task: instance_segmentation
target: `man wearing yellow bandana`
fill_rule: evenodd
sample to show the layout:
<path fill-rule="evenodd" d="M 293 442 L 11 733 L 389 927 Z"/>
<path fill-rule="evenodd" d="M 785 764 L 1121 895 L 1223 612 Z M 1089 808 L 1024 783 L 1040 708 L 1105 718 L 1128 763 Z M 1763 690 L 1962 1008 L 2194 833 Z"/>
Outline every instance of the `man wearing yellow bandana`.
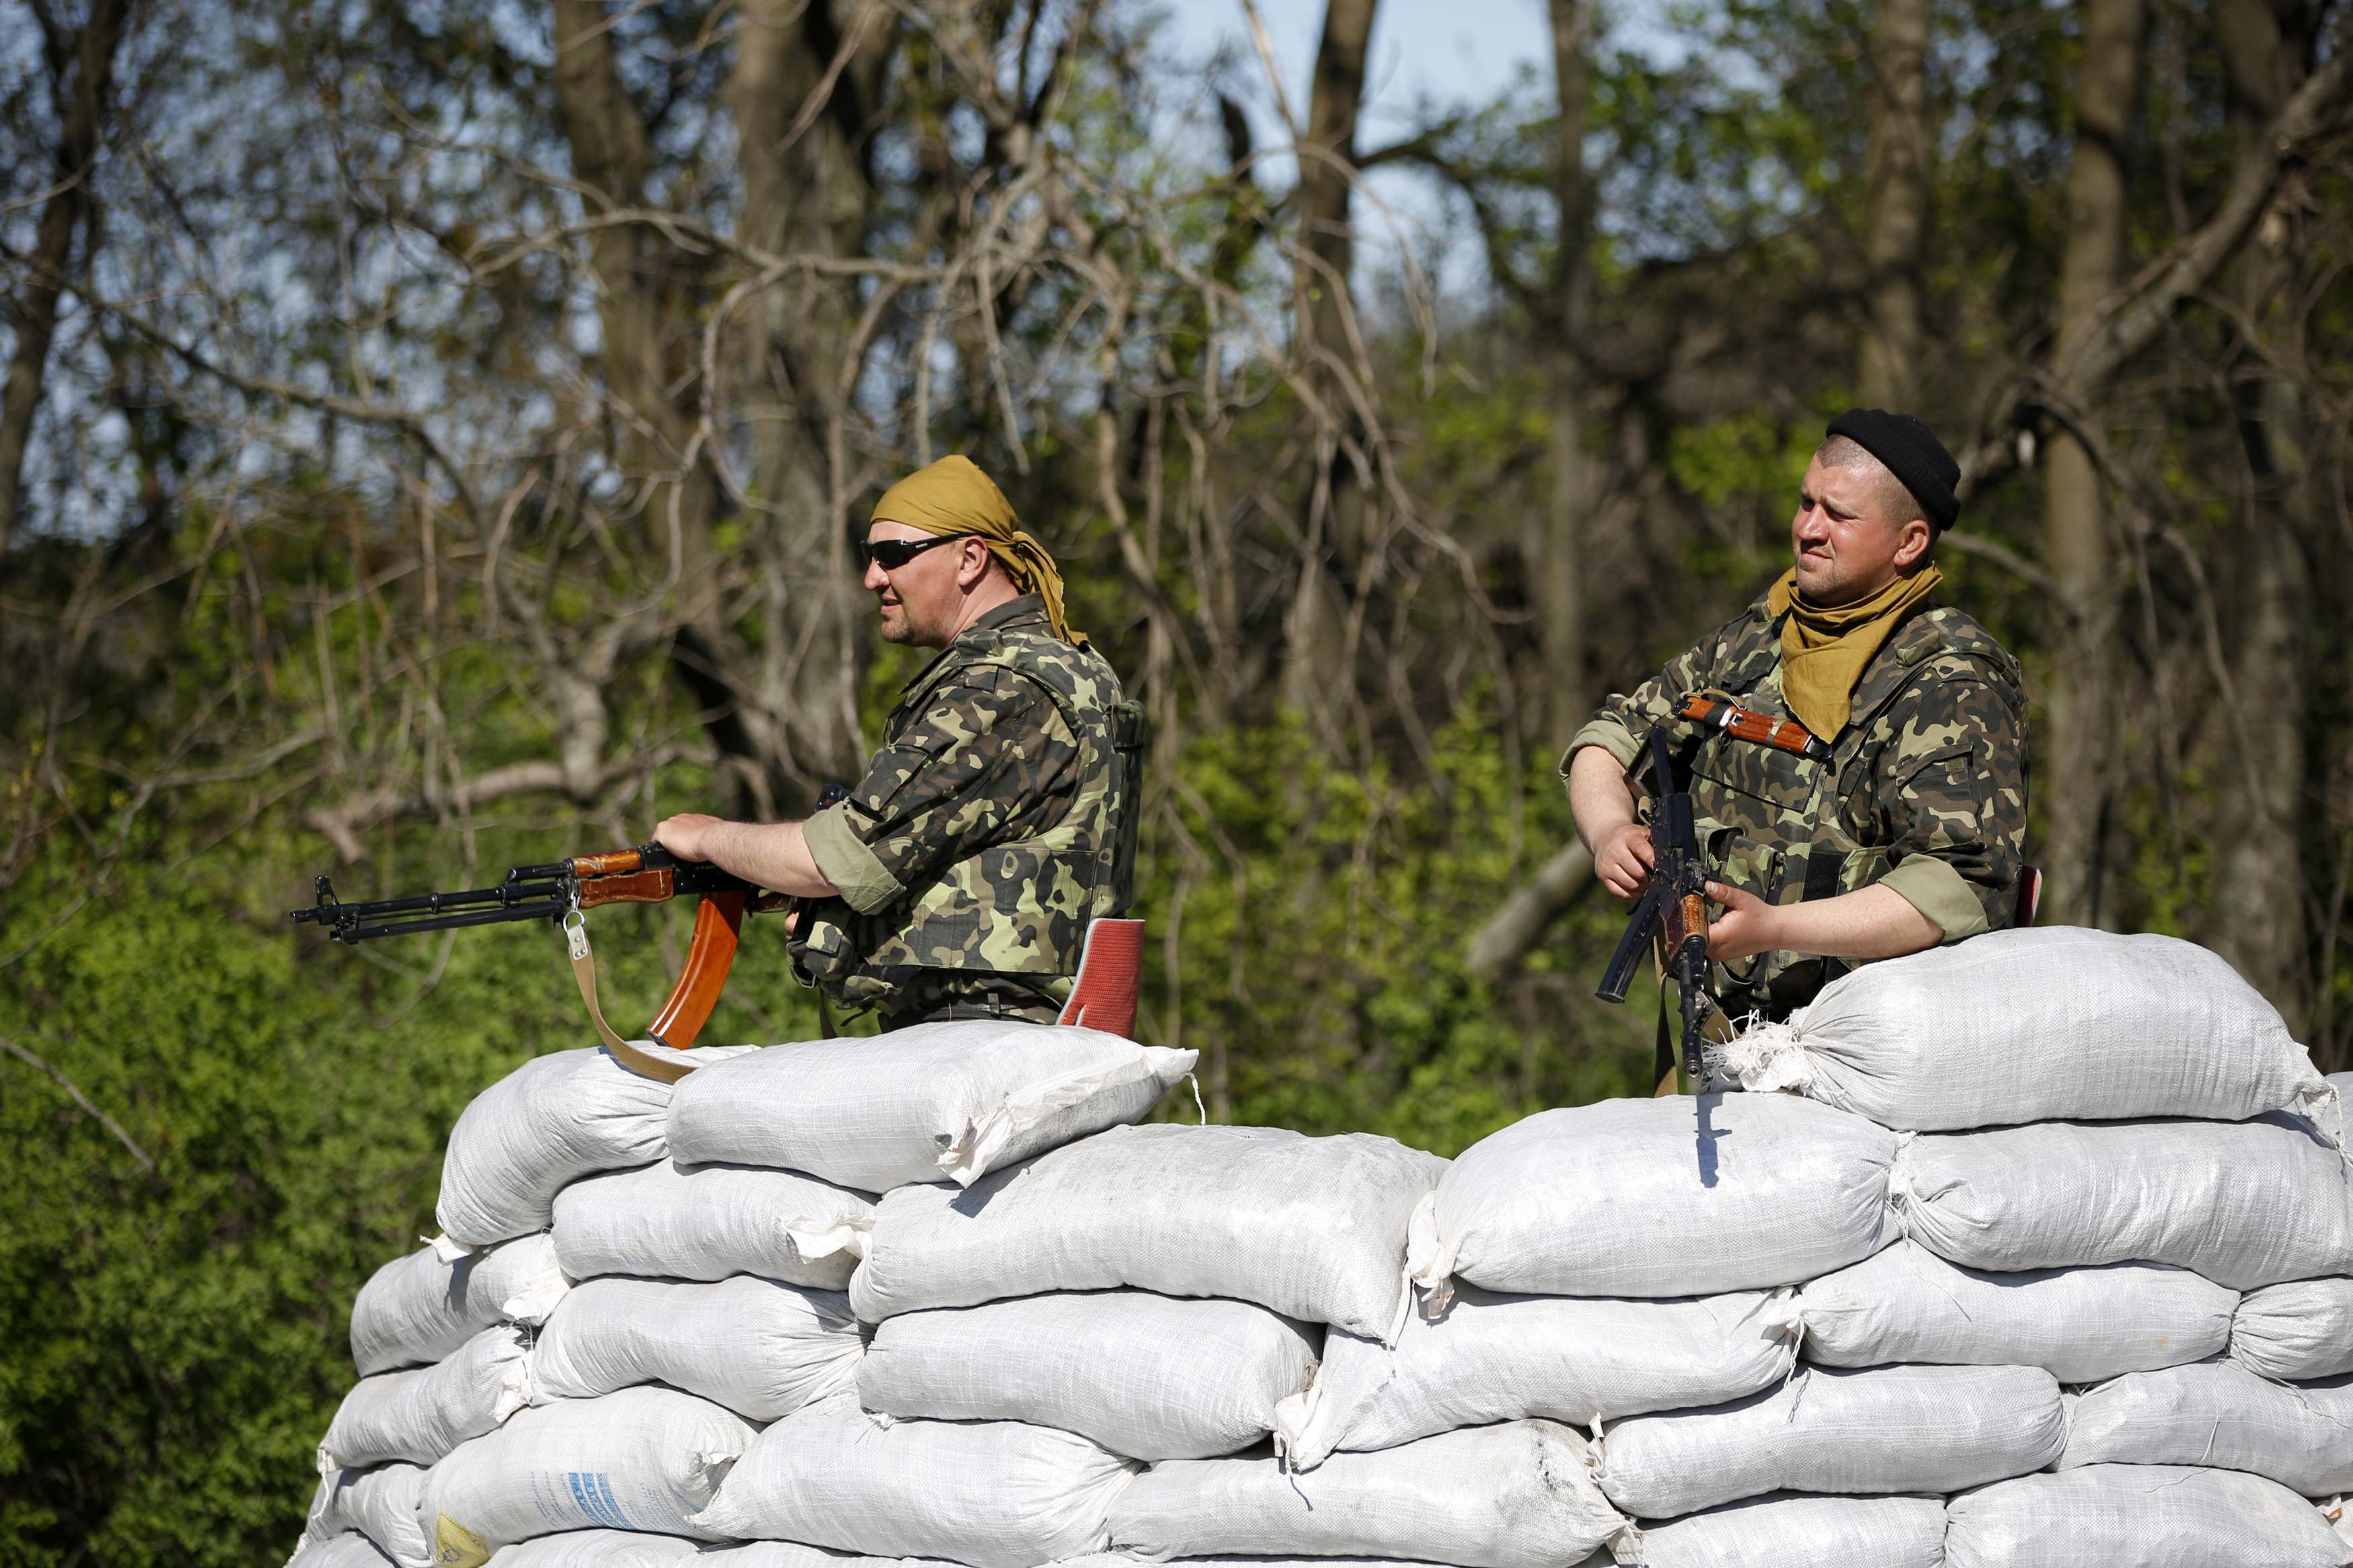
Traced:
<path fill-rule="evenodd" d="M 1133 880 L 1134 757 L 1142 726 L 1111 668 L 1067 622 L 1060 573 L 994 483 L 966 458 L 948 457 L 894 484 L 875 506 L 866 539 L 865 586 L 875 595 L 884 639 L 942 651 L 906 687 L 886 722 L 884 744 L 848 795 L 802 822 L 745 825 L 692 814 L 661 822 L 655 837 L 681 857 L 709 860 L 763 887 L 805 899 L 789 946 L 796 970 L 839 1005 L 875 1008 L 885 1029 L 934 1019 L 988 1016 L 1051 1023 L 1070 993 L 1088 922 L 1123 910 Z"/>
<path fill-rule="evenodd" d="M 1729 1016 L 1784 1016 L 1857 963 L 1904 954 L 2014 923 L 2019 905 L 2028 767 L 2023 689 L 2017 663 L 1966 613 L 1932 602 L 1940 574 L 1931 557 L 1937 537 L 1957 519 L 1958 467 L 1926 424 L 1903 414 L 1853 409 L 1833 421 L 1804 476 L 1792 524 L 1793 566 L 1761 598 L 1629 695 L 1612 695 L 1572 741 L 1561 764 L 1577 826 L 1603 886 L 1623 900 L 1641 896 L 1653 858 L 1626 775 L 1653 726 L 1663 723 L 1688 759 L 1698 837 L 1710 870 L 1712 991 Z M 1736 708 L 1786 721 L 1772 744 L 1681 716 L 1696 697 L 1718 721 Z"/>

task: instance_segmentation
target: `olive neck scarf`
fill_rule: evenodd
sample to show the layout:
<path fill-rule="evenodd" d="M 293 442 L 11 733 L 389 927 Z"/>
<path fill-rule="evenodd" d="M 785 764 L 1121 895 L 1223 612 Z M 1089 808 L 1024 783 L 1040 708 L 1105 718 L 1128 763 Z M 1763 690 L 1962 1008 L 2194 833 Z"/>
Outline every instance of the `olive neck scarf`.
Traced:
<path fill-rule="evenodd" d="M 1810 605 L 1796 593 L 1794 567 L 1768 592 L 1767 607 L 1775 616 L 1786 615 L 1782 629 L 1782 689 L 1785 704 L 1803 726 L 1829 743 L 1849 721 L 1852 689 L 1903 616 L 1929 596 L 1941 581 L 1941 571 L 1932 563 L 1918 572 L 1900 576 L 1877 592 L 1854 603 L 1830 608 Z"/>

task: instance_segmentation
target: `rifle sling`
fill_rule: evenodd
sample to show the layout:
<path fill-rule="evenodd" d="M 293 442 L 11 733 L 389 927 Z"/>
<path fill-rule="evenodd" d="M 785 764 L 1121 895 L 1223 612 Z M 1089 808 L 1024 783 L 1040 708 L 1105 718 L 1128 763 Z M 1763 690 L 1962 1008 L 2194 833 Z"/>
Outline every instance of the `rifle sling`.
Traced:
<path fill-rule="evenodd" d="M 584 922 L 575 910 L 562 927 L 568 942 L 570 964 L 584 1005 L 605 1047 L 625 1068 L 650 1079 L 674 1084 L 695 1068 L 678 1052 L 666 1061 L 621 1038 L 605 1020 L 598 999 L 595 961 Z"/>

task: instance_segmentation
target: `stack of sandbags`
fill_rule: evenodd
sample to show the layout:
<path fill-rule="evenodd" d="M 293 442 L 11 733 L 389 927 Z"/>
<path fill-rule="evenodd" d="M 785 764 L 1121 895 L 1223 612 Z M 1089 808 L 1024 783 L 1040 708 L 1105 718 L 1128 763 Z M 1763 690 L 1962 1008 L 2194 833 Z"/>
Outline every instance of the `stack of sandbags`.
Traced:
<path fill-rule="evenodd" d="M 465 1568 L 630 1568 L 708 1556 L 715 1568 L 1156 1563 L 1540 1568 L 1580 1564 L 2171 1568 L 2194 1563 L 2344 1568 L 2353 1546 L 2317 1506 L 2353 1488 L 2353 1184 L 2338 1144 L 2339 1094 L 2219 959 L 2163 939 L 2012 932 L 1857 971 L 1787 1024 L 1753 1029 L 1722 1052 L 1707 1094 L 1544 1111 L 1446 1161 L 1378 1137 L 1140 1122 L 1193 1058 L 1085 1030 L 980 1022 L 715 1054 L 673 1088 L 632 1078 L 597 1051 L 541 1059 L 481 1096 L 452 1133 L 437 1246 L 385 1268 L 353 1314 L 359 1384 L 327 1432 L 303 1568 L 379 1561 Z"/>
<path fill-rule="evenodd" d="M 1904 1133 L 1888 1189 L 1903 1242 L 1803 1286 L 1798 1300 L 1809 1382 L 1925 1375 L 2037 1378 L 2067 1385 L 2058 1421 L 2040 1407 L 2050 1473 L 1923 1487 L 1949 1493 L 1943 1561 L 1968 1568 L 2219 1562 L 2327 1565 L 2352 1559 L 2310 1503 L 2353 1485 L 2353 1175 L 2340 1149 L 2340 1087 L 2320 1078 L 2270 1006 L 2214 954 L 2174 939 L 2059 929 L 2004 932 L 1854 972 L 1787 1022 L 1750 1030 L 1718 1057 L 1722 1077 L 1752 1090 L 1786 1089 Z"/>
<path fill-rule="evenodd" d="M 1611 1503 L 1640 1524 L 1613 1542 L 1618 1561 L 1668 1564 L 2168 1564 L 2186 1538 L 2206 1560 L 2332 1565 L 2348 1560 L 2311 1502 L 2353 1486 L 2346 1277 L 2353 1272 L 2353 1191 L 2334 1136 L 2338 1100 L 2268 1006 L 2212 955 L 2168 940 L 2051 931 L 2006 934 L 1856 972 L 1788 1024 L 1753 1029 L 1720 1055 L 1709 1094 L 1545 1111 L 1465 1151 L 1414 1218 L 1410 1258 L 1422 1310 L 1392 1346 L 1334 1334 L 1316 1385 L 1283 1410 L 1282 1446 L 1301 1473 L 1482 1424 L 1546 1419 L 1591 1426 L 1590 1471 Z M 2135 1510 L 2141 1487 L 2171 1467 L 2198 1475 L 2173 1509 Z M 2080 1530 L 2052 1499 L 2084 1504 Z"/>
<path fill-rule="evenodd" d="M 379 1268 L 357 1296 L 351 1317 L 351 1345 L 360 1380 L 343 1401 L 318 1448 L 322 1479 L 311 1510 L 301 1560 L 306 1568 L 371 1560 L 353 1541 L 406 1568 L 432 1561 L 428 1537 L 417 1520 L 426 1468 L 468 1439 L 495 1429 L 528 1402 L 527 1354 L 531 1327 L 545 1321 L 570 1289 L 544 1230 L 470 1250 L 441 1237 Z"/>
<path fill-rule="evenodd" d="M 644 1163 L 662 1155 L 670 1088 L 628 1072 L 603 1049 L 562 1052 L 533 1060 L 477 1098 L 460 1117 L 447 1146 L 438 1215 L 443 1233 L 422 1249 L 384 1266 L 362 1290 L 353 1309 L 350 1337 L 360 1380 L 343 1400 L 320 1445 L 321 1484 L 311 1510 L 303 1552 L 356 1554 L 355 1536 L 403 1567 L 483 1559 L 489 1549 L 464 1528 L 444 1529 L 435 1499 L 446 1491 L 451 1458 L 479 1474 L 480 1456 L 532 1447 L 544 1428 L 530 1407 L 546 1398 L 533 1376 L 539 1334 L 561 1314 L 574 1289 L 551 1228 L 557 1195 L 576 1178 Z M 520 1444 L 497 1445 L 510 1420 L 530 1423 Z M 723 1049 L 689 1053 L 701 1065 L 737 1053 Z M 512 1476 L 510 1490 L 531 1496 L 532 1481 Z M 540 1472 L 543 1494 L 558 1489 Z"/>
<path fill-rule="evenodd" d="M 1103 1092 L 1072 1031 L 1012 1029 L 980 1057 L 973 1035 L 943 1027 L 887 1037 L 883 1058 L 836 1085 L 839 1066 L 817 1051 L 791 1072 L 713 1071 L 678 1098 L 672 1147 L 739 1161 L 795 1161 L 837 1177 L 885 1184 L 849 1297 L 872 1334 L 853 1390 L 812 1405 L 765 1431 L 695 1522 L 713 1531 L 881 1557 L 943 1558 L 983 1568 L 1022 1568 L 1117 1546 L 1161 1555 L 1358 1553 L 1404 1559 L 1448 1554 L 1474 1565 L 1585 1557 L 1620 1522 L 1582 1475 L 1583 1439 L 1559 1428 L 1505 1431 L 1301 1486 L 1268 1447 L 1280 1405 L 1309 1386 L 1327 1329 L 1387 1339 L 1409 1304 L 1403 1268 L 1407 1220 L 1445 1163 L 1375 1136 L 1313 1138 L 1272 1129 L 1037 1123 L 1029 1131 L 999 1131 L 975 1116 L 970 1132 L 944 1135 L 915 1089 L 960 1075 L 1022 1073 L 1041 1082 L 1011 1100 L 1046 1107 Z M 1165 1062 L 1115 1112 L 1136 1116 L 1190 1058 Z M 1577 1477 L 1565 1497 L 1547 1478 Z"/>
<path fill-rule="evenodd" d="M 633 1076 L 600 1050 L 537 1058 L 479 1097 L 459 1120 L 446 1154 L 437 1246 L 385 1268 L 353 1310 L 354 1356 L 364 1374 L 322 1442 L 322 1482 L 303 1550 L 352 1554 L 361 1542 L 400 1563 L 651 1563 L 760 1531 L 722 1531 L 698 1518 L 762 1431 L 854 1395 L 865 1337 L 844 1293 L 875 1216 L 874 1192 L 912 1181 L 963 1179 L 1147 1111 L 1193 1059 L 1090 1031 L 973 1023 L 906 1032 L 881 1040 L 691 1052 L 699 1069 L 673 1087 Z M 1080 1438 L 1041 1431 L 1029 1452 L 1002 1456 L 1013 1478 L 1056 1443 L 1086 1448 L 1124 1482 L 1130 1468 Z M 903 1442 L 880 1466 L 904 1477 Z M 1050 1503 L 1035 1485 L 1015 1509 Z M 934 1474 L 964 1468 L 941 1455 Z"/>
<path fill-rule="evenodd" d="M 1422 1310 L 1394 1349 L 1337 1345 L 1286 1439 L 1299 1464 L 1329 1466 L 1430 1427 L 1525 1417 L 1575 1422 L 1595 1431 L 1587 1469 L 1611 1504 L 1641 1527 L 1620 1532 L 1613 1546 L 1620 1563 L 1792 1563 L 1866 1568 L 1939 1562 L 1944 1534 L 1941 1493 L 2033 1471 L 2052 1462 L 2064 1441 L 2059 1384 L 2039 1369 L 1901 1366 L 1852 1373 L 1796 1366 L 1800 1323 L 1794 1287 L 1871 1258 L 1902 1234 L 1889 1192 L 1902 1137 L 1851 1112 L 1782 1095 L 1708 1094 L 1561 1109 L 1527 1119 L 1464 1152 L 1413 1220 L 1411 1260 Z"/>

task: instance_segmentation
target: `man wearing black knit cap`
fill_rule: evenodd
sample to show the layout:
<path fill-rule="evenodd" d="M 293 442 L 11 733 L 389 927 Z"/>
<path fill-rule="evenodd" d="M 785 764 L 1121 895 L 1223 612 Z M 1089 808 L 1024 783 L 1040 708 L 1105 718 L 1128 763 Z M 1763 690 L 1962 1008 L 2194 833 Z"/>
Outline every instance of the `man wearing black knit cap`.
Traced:
<path fill-rule="evenodd" d="M 1662 722 L 1687 756 L 1699 838 L 1710 872 L 1712 992 L 1729 1016 L 1784 1016 L 1859 962 L 1901 955 L 2014 923 L 2018 910 L 2028 770 L 2023 691 L 2017 662 L 1968 615 L 1931 601 L 1941 574 L 1931 558 L 1936 538 L 1957 520 L 1958 466 L 1926 425 L 1906 415 L 1858 408 L 1832 421 L 1803 479 L 1792 527 L 1793 566 L 1765 595 L 1629 695 L 1612 695 L 1572 741 L 1561 764 L 1580 835 L 1593 853 L 1597 877 L 1621 900 L 1640 897 L 1653 858 L 1626 773 Z M 1768 742 L 1746 739 L 1720 723 L 1735 709 L 1786 721 Z M 1704 704 L 1706 720 L 1678 717 Z"/>

